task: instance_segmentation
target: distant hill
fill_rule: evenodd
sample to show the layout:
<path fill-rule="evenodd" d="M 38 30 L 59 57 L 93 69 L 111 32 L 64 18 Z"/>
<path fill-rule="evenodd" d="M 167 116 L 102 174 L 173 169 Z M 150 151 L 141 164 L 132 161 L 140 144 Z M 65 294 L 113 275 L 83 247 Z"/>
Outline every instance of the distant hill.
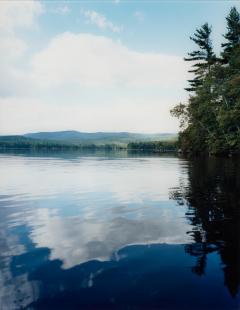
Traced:
<path fill-rule="evenodd" d="M 149 141 L 163 141 L 174 140 L 177 138 L 177 134 L 168 133 L 152 134 L 131 133 L 127 132 L 100 132 L 90 133 L 74 131 L 58 131 L 56 132 L 44 132 L 30 133 L 23 135 L 26 138 L 42 140 L 49 140 L 58 142 L 78 144 L 97 144 L 95 145 L 104 144 L 112 144 L 110 143 L 119 144 L 126 144 L 130 142 Z"/>
<path fill-rule="evenodd" d="M 63 131 L 59 132 L 42 132 L 23 135 L 0 136 L 0 150 L 13 150 L 17 149 L 30 150 L 55 150 L 117 150 L 146 151 L 158 152 L 175 151 L 176 149 L 176 134 L 138 134 L 125 132 L 113 133 L 104 132 L 90 133 L 85 133 L 74 131 Z"/>

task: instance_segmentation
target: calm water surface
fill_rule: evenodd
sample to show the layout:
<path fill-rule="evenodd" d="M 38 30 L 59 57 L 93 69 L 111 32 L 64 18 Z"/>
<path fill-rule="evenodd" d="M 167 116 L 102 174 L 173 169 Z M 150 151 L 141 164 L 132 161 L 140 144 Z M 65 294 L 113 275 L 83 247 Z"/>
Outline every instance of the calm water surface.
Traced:
<path fill-rule="evenodd" d="M 166 156 L 158 157 L 130 155 L 125 153 L 91 154 L 70 153 L 66 154 L 0 154 L 0 309 L 185 309 L 240 309 L 239 285 L 240 281 L 240 161 L 236 159 L 209 159 L 189 160 Z"/>

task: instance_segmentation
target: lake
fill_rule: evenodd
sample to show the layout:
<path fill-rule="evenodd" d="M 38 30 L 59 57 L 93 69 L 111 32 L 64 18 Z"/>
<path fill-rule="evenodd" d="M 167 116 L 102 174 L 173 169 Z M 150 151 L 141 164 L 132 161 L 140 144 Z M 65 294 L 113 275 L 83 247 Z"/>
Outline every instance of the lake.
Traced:
<path fill-rule="evenodd" d="M 240 305 L 239 285 L 240 278 L 240 159 L 224 159 L 204 158 L 192 160 L 164 155 L 160 156 L 142 155 L 124 152 L 116 153 L 70 153 L 50 153 L 0 154 L 0 309 L 18 309 L 22 308 L 35 309 L 239 309 Z"/>

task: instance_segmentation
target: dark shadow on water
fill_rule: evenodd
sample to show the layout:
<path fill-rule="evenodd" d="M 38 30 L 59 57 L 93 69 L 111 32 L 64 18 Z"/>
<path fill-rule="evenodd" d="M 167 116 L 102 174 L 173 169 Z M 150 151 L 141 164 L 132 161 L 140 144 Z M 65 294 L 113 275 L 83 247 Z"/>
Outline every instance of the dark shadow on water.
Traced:
<path fill-rule="evenodd" d="M 189 232 L 194 239 L 194 243 L 185 246 L 186 253 L 196 257 L 196 262 L 192 269 L 194 273 L 200 276 L 206 274 L 207 259 L 209 254 L 213 252 L 217 252 L 221 259 L 222 268 L 224 275 L 224 283 L 228 288 L 232 296 L 236 297 L 239 291 L 240 279 L 240 159 L 203 159 L 192 160 L 189 165 L 189 184 L 178 189 L 171 191 L 171 198 L 176 199 L 180 205 L 186 204 L 188 208 L 186 216 L 192 227 L 192 231 Z"/>
<path fill-rule="evenodd" d="M 48 248 L 40 248 L 14 258 L 12 262 L 12 272 L 15 277 L 28 273 L 28 282 L 33 283 L 40 283 L 37 300 L 29 306 L 35 309 L 107 309 L 111 308 L 118 309 L 237 309 L 237 301 L 232 299 L 223 289 L 220 273 L 216 276 L 215 271 L 209 271 L 208 276 L 201 281 L 197 281 L 196 277 L 189 268 L 193 262 L 194 258 L 184 252 L 184 245 L 156 245 L 138 245 L 125 247 L 114 254 L 109 261 L 102 262 L 95 260 L 84 263 L 65 270 L 62 266 L 62 260 L 49 260 L 50 252 Z"/>

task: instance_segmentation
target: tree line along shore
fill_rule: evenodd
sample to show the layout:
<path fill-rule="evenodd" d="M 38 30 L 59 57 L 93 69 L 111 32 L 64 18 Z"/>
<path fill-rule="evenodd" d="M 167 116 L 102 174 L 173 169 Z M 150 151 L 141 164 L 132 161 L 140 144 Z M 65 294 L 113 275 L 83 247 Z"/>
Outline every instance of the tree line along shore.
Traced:
<path fill-rule="evenodd" d="M 151 152 L 155 153 L 168 152 L 177 152 L 177 144 L 176 140 L 168 141 L 157 141 L 135 142 L 131 142 L 123 144 L 112 143 L 100 144 L 87 143 L 83 144 L 79 143 L 70 143 L 58 141 L 53 141 L 32 139 L 28 139 L 16 136 L 9 137 L 0 137 L 0 150 L 6 151 L 9 150 L 58 150 L 128 150 L 142 152 Z"/>

